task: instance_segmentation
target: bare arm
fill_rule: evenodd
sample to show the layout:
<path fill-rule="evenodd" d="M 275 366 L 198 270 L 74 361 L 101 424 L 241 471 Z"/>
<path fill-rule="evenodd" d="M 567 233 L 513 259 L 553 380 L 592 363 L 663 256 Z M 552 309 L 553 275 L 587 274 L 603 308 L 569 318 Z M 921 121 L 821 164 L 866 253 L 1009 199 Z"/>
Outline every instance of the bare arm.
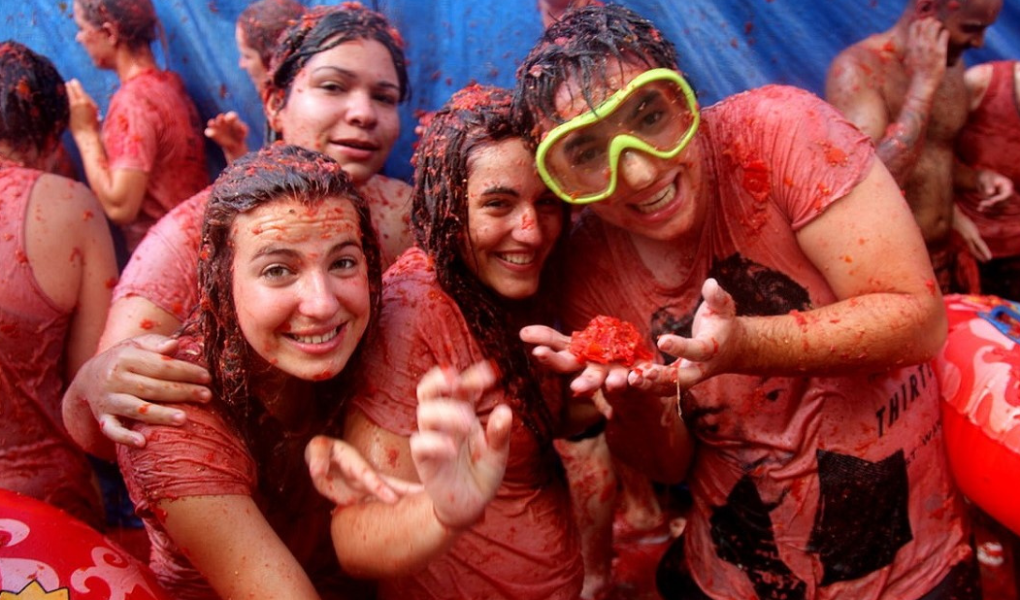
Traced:
<path fill-rule="evenodd" d="M 65 424 L 73 438 L 87 451 L 97 456 L 111 460 L 115 458 L 115 442 L 143 447 L 145 440 L 141 433 L 130 429 L 123 419 L 141 420 L 153 424 L 178 425 L 185 421 L 184 411 L 161 404 L 188 401 L 207 401 L 211 396 L 207 386 L 210 377 L 204 369 L 189 362 L 170 359 L 177 348 L 177 342 L 168 338 L 180 325 L 178 319 L 144 298 L 132 296 L 119 299 L 112 304 L 99 346 L 99 352 L 82 366 L 66 392 L 63 401 L 63 416 Z"/>
<path fill-rule="evenodd" d="M 85 361 L 94 354 L 106 320 L 112 289 L 117 279 L 117 269 L 109 230 L 96 199 L 85 186 L 59 176 L 42 175 L 32 190 L 29 218 L 25 226 L 27 255 L 39 284 L 53 301 L 72 313 L 65 346 L 65 380 L 69 381 Z"/>
<path fill-rule="evenodd" d="M 502 480 L 509 451 L 509 440 L 512 417 L 508 406 L 498 406 L 491 412 L 486 429 L 482 428 L 475 413 L 476 400 L 483 390 L 494 384 L 495 377 L 487 363 L 481 363 L 458 374 L 434 368 L 423 377 L 418 387 L 418 432 L 410 438 L 393 434 L 376 425 L 357 409 L 348 414 L 345 436 L 380 472 L 407 480 L 422 481 L 424 492 L 408 494 L 394 504 L 365 503 L 348 506 L 335 513 L 332 528 L 334 546 L 341 564 L 353 573 L 363 576 L 388 577 L 413 573 L 447 550 L 460 534 L 482 518 L 485 508 L 495 495 Z"/>
<path fill-rule="evenodd" d="M 945 340 L 947 325 L 940 295 L 918 227 L 887 170 L 876 160 L 861 183 L 796 235 L 802 249 L 824 276 L 840 301 L 802 313 L 764 317 L 736 317 L 732 299 L 710 279 L 703 290 L 706 300 L 696 313 L 693 339 L 664 334 L 658 344 L 663 351 L 683 358 L 678 362 L 681 385 L 685 388 L 721 372 L 770 375 L 828 375 L 875 372 L 931 360 Z M 675 378 L 653 368 L 640 376 L 631 373 L 630 383 L 642 386 L 659 377 L 656 386 L 662 393 Z"/>
<path fill-rule="evenodd" d="M 86 176 L 90 186 L 110 220 L 120 225 L 131 223 L 136 219 L 142 203 L 149 176 L 148 172 L 132 169 L 110 169 L 106 151 L 101 140 L 97 108 L 93 100 L 88 95 L 76 79 L 66 83 L 70 112 L 69 128 L 79 149 Z"/>
<path fill-rule="evenodd" d="M 303 568 L 267 522 L 251 497 L 240 495 L 221 495 L 217 496 L 195 496 L 158 502 L 157 513 L 162 514 L 167 531 L 177 545 L 186 550 L 190 561 L 205 577 L 221 598 L 288 598 L 313 600 L 319 597 Z"/>
<path fill-rule="evenodd" d="M 837 57 L 830 69 L 826 83 L 826 99 L 840 110 L 846 117 L 874 140 L 877 153 L 901 187 L 909 180 L 924 144 L 934 97 L 945 72 L 948 35 L 939 22 L 930 17 L 913 22 L 910 26 L 904 65 L 910 79 L 898 113 L 891 114 L 892 99 L 884 97 L 883 61 L 896 61 L 896 57 L 872 56 L 868 54 L 877 50 L 860 47 L 846 51 Z"/>
<path fill-rule="evenodd" d="M 355 504 L 338 509 L 334 514 L 331 529 L 334 546 L 338 558 L 344 569 L 358 577 L 390 577 L 419 570 L 433 558 L 439 556 L 451 546 L 460 533 L 439 523 L 429 495 L 423 491 L 405 496 L 394 504 L 372 502 Z M 345 428 L 345 439 L 357 450 L 382 474 L 416 482 L 418 478 L 411 458 L 409 438 L 391 433 L 376 425 L 357 409 L 348 412 Z"/>

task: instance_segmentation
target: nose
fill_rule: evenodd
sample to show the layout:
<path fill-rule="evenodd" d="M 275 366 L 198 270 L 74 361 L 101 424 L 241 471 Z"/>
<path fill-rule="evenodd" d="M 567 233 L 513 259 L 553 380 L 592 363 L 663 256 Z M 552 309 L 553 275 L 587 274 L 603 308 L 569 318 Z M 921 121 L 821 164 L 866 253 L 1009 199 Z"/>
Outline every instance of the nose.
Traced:
<path fill-rule="evenodd" d="M 359 127 L 366 128 L 371 128 L 377 123 L 377 116 L 373 100 L 369 94 L 359 92 L 350 94 L 346 110 L 346 117 L 349 122 Z"/>
<path fill-rule="evenodd" d="M 540 245 L 543 240 L 543 233 L 538 221 L 538 213 L 533 205 L 528 205 L 521 208 L 517 217 L 513 232 L 513 239 L 518 242 L 534 246 Z"/>
<path fill-rule="evenodd" d="M 327 273 L 315 273 L 306 275 L 304 283 L 300 290 L 300 310 L 301 314 L 312 318 L 325 320 L 330 318 L 337 312 L 339 305 L 337 297 L 333 290 L 330 279 Z"/>
<path fill-rule="evenodd" d="M 651 157 L 644 153 L 633 149 L 628 149 L 621 155 L 619 166 L 620 176 L 629 187 L 635 190 L 643 189 L 655 181 L 657 174 L 655 165 Z"/>

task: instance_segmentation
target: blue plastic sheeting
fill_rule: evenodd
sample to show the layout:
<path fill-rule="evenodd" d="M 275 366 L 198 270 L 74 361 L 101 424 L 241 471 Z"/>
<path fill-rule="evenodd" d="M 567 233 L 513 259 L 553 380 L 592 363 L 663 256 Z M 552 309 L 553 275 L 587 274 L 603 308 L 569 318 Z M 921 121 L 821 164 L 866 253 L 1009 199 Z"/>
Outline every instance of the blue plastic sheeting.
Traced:
<path fill-rule="evenodd" d="M 627 0 L 623 3 L 655 22 L 677 46 L 682 64 L 704 105 L 731 94 L 772 82 L 793 84 L 822 95 L 826 68 L 838 50 L 862 38 L 892 26 L 909 0 Z M 410 159 L 418 113 L 437 108 L 456 90 L 472 81 L 511 87 L 516 66 L 542 31 L 535 0 L 488 2 L 480 0 L 368 0 L 362 3 L 385 14 L 405 36 L 413 98 L 401 108 L 402 134 L 385 169 L 389 175 L 411 179 Z M 255 148 L 262 142 L 265 121 L 253 86 L 237 65 L 238 56 L 234 41 L 234 22 L 249 0 L 154 0 L 165 31 L 167 54 L 157 47 L 159 61 L 182 75 L 204 118 L 235 109 L 252 128 L 249 146 Z M 78 78 L 103 109 L 118 84 L 114 74 L 96 69 L 76 41 L 70 1 L 0 1 L 0 39 L 16 39 L 52 59 L 65 78 Z M 988 32 L 985 48 L 967 53 L 967 64 L 1020 56 L 1020 3 L 1006 0 L 998 22 Z M 209 143 L 213 170 L 223 163 L 217 148 Z M 334 4 L 309 0 L 306 5 Z"/>

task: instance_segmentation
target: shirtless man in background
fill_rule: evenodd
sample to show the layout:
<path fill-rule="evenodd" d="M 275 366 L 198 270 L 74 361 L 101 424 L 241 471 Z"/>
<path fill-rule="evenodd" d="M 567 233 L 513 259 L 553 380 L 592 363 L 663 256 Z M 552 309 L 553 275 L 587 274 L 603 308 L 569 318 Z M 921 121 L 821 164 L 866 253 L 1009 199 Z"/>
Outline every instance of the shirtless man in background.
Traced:
<path fill-rule="evenodd" d="M 943 291 L 973 291 L 957 289 L 953 282 L 956 254 L 949 246 L 953 222 L 953 197 L 954 141 L 968 118 L 968 99 L 964 79 L 965 63 L 960 59 L 967 49 L 983 46 L 985 30 L 995 21 L 1002 7 L 1002 0 L 908 0 L 901 17 L 890 30 L 872 35 L 842 51 L 831 64 L 826 83 L 826 98 L 875 141 L 878 155 L 888 168 L 905 194 L 929 251 L 939 284 Z M 979 185 L 993 187 L 999 184 L 997 173 L 985 171 Z"/>

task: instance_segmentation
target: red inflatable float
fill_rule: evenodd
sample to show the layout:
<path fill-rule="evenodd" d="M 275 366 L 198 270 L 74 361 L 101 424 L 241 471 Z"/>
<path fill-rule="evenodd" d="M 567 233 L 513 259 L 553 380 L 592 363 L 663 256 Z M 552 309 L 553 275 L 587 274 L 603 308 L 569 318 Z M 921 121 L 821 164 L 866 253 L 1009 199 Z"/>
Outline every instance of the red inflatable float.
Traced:
<path fill-rule="evenodd" d="M 14 492 L 0 489 L 0 597 L 5 599 L 46 600 L 170 600 L 148 568 L 97 531 L 52 506 Z"/>
<path fill-rule="evenodd" d="M 944 400 L 942 407 L 944 433 L 951 471 L 961 491 L 984 511 L 1016 533 L 1020 535 L 1020 345 L 1020 304 L 990 296 L 947 295 L 945 299 L 949 325 L 947 342 L 936 363 Z"/>

